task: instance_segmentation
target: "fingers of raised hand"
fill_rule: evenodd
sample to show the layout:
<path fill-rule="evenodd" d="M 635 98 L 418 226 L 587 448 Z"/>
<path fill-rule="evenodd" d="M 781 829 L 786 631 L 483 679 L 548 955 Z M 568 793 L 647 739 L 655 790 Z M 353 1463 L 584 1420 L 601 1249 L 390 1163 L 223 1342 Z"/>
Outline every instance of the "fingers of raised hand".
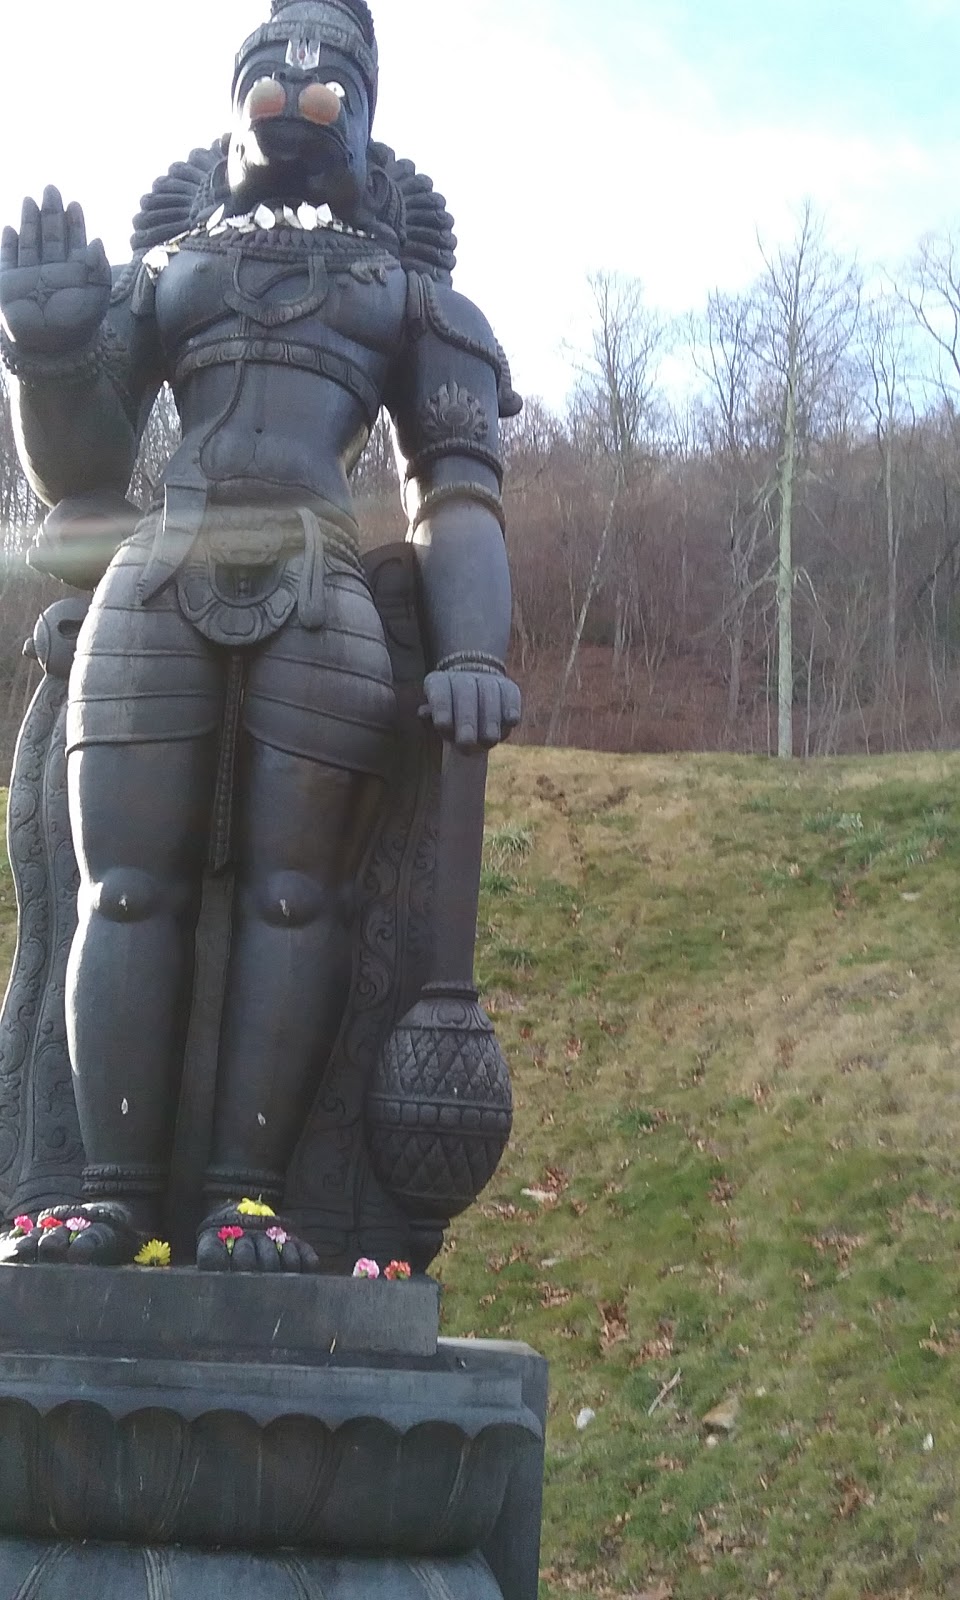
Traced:
<path fill-rule="evenodd" d="M 19 236 L 16 230 L 9 226 L 4 226 L 0 241 L 0 270 L 9 271 L 17 268 L 19 259 Z"/>
<path fill-rule="evenodd" d="M 81 259 L 85 262 L 87 274 L 87 281 L 92 285 L 108 289 L 112 288 L 112 276 L 109 262 L 101 240 L 97 239 L 86 246 Z"/>
<path fill-rule="evenodd" d="M 18 263 L 20 267 L 34 267 L 40 264 L 41 232 L 41 218 L 40 209 L 31 197 L 27 197 L 23 200 L 19 238 Z"/>
<path fill-rule="evenodd" d="M 40 214 L 40 248 L 42 261 L 51 264 L 63 262 L 66 258 L 66 235 L 67 231 L 62 198 L 58 190 L 52 186 L 48 186 L 44 191 Z"/>
<path fill-rule="evenodd" d="M 80 205 L 72 201 L 67 207 L 65 213 L 65 228 L 67 253 L 70 259 L 85 260 L 87 247 L 87 238 L 84 214 Z"/>

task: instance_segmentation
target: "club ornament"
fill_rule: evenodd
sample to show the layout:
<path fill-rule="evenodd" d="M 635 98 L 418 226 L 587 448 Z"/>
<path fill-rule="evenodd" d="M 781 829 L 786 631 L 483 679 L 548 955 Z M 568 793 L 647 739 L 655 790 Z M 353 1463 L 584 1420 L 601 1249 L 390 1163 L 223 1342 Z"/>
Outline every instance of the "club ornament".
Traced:
<path fill-rule="evenodd" d="M 493 1176 L 506 1147 L 512 1124 L 512 1099 L 509 1071 L 491 1022 L 480 1005 L 473 978 L 479 872 L 482 853 L 486 755 L 467 756 L 450 747 L 443 756 L 437 874 L 446 891 L 437 909 L 431 980 L 388 1039 L 367 1092 L 366 1112 L 369 1146 L 375 1171 L 386 1188 L 409 1215 L 443 1224 L 469 1207 Z"/>

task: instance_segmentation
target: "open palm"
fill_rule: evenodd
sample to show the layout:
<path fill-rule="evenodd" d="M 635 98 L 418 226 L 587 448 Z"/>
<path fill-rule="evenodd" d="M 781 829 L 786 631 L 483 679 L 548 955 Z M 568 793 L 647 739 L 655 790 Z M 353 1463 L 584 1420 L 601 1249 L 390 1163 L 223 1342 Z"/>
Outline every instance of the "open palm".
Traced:
<path fill-rule="evenodd" d="M 27 353 L 56 355 L 77 350 L 90 342 L 108 310 L 111 287 L 111 270 L 100 240 L 88 244 L 82 208 L 74 202 L 65 208 L 57 188 L 46 188 L 41 208 L 31 198 L 24 201 L 19 235 L 13 227 L 4 228 L 0 245 L 0 317 L 7 335 Z"/>

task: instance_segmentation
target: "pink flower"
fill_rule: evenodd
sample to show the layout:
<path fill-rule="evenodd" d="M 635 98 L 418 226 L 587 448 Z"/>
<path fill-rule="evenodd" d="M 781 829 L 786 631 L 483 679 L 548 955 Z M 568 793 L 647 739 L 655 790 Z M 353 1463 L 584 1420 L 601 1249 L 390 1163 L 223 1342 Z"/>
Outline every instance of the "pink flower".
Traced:
<path fill-rule="evenodd" d="M 409 1280 L 412 1275 L 410 1264 L 404 1261 L 392 1260 L 386 1268 L 384 1275 L 390 1281 L 402 1281 Z"/>
<path fill-rule="evenodd" d="M 67 1219 L 64 1225 L 72 1234 L 77 1234 L 88 1229 L 91 1225 L 90 1221 L 86 1217 L 78 1215 Z"/>
<path fill-rule="evenodd" d="M 22 1234 L 26 1234 L 33 1231 L 34 1224 L 31 1218 L 25 1214 L 21 1214 L 14 1219 L 14 1231 Z"/>
<path fill-rule="evenodd" d="M 377 1279 L 380 1275 L 380 1270 L 376 1261 L 368 1258 L 360 1258 L 356 1263 L 352 1274 L 354 1278 Z"/>
<path fill-rule="evenodd" d="M 232 1254 L 236 1241 L 244 1236 L 244 1228 L 234 1225 L 232 1226 L 225 1226 L 220 1229 L 217 1236 L 220 1241 L 223 1242 L 228 1252 Z"/>
<path fill-rule="evenodd" d="M 277 1226 L 273 1226 L 266 1230 L 266 1237 L 272 1240 L 280 1251 L 289 1238 L 288 1233 L 281 1227 Z"/>

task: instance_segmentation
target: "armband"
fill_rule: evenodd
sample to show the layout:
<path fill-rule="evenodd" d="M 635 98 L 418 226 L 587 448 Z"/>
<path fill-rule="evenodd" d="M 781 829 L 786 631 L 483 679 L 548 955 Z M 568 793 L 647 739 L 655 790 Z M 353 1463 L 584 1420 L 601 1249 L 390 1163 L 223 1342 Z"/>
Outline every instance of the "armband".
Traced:
<path fill-rule="evenodd" d="M 505 533 L 505 518 L 502 503 L 498 495 L 478 484 L 471 483 L 436 486 L 424 496 L 410 522 L 410 532 L 415 534 L 421 524 L 441 506 L 451 503 L 469 501 L 479 505 L 490 512 L 498 521 L 501 531 Z"/>

